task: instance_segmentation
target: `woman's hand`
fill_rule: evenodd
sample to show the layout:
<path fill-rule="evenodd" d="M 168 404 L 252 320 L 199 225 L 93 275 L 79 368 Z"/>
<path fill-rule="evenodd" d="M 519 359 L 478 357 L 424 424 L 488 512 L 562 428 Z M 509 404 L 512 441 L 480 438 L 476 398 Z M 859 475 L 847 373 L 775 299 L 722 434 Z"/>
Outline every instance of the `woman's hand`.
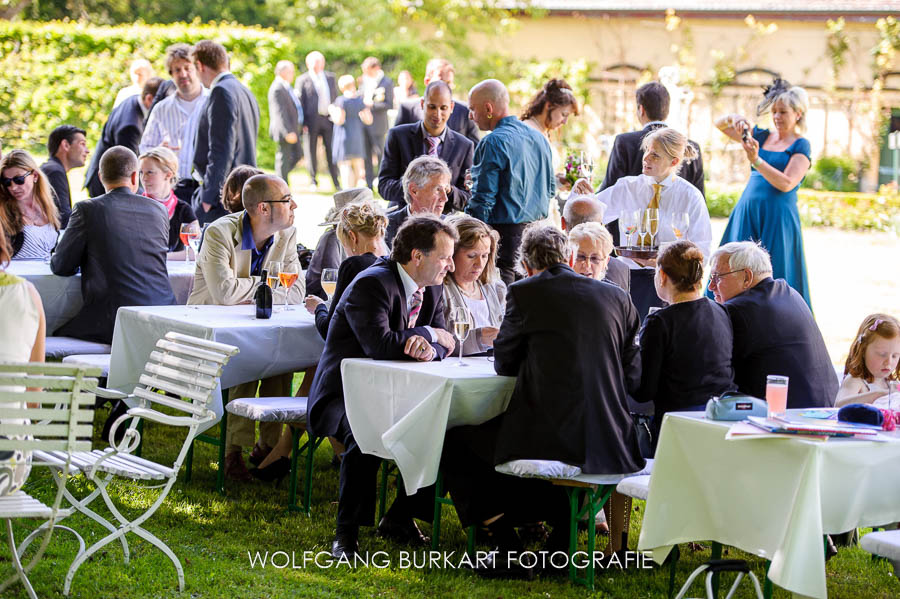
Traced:
<path fill-rule="evenodd" d="M 572 192 L 581 195 L 593 195 L 594 191 L 590 183 L 584 178 L 579 178 L 572 187 Z"/>
<path fill-rule="evenodd" d="M 495 327 L 483 327 L 478 330 L 479 336 L 479 340 L 482 345 L 486 347 L 493 347 L 494 342 L 499 332 L 499 328 Z"/>
<path fill-rule="evenodd" d="M 755 163 L 759 156 L 759 144 L 755 138 L 749 137 L 741 142 L 744 150 L 750 163 L 753 164 Z"/>
<path fill-rule="evenodd" d="M 326 303 L 320 297 L 313 295 L 308 295 L 304 300 L 304 304 L 306 308 L 310 314 L 315 314 L 316 308 L 318 305 Z"/>

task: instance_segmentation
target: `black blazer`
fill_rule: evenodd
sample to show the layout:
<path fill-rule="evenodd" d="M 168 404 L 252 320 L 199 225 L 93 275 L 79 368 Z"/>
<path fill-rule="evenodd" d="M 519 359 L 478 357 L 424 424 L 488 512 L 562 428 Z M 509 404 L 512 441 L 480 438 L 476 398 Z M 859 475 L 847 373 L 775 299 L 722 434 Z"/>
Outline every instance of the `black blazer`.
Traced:
<path fill-rule="evenodd" d="M 421 121 L 412 124 L 395 126 L 388 132 L 378 177 L 378 193 L 389 202 L 389 207 L 403 207 L 406 203 L 402 187 L 402 178 L 409 164 L 416 158 L 425 154 L 425 133 Z M 438 150 L 438 155 L 450 167 L 452 192 L 446 205 L 445 212 L 453 210 L 463 211 L 471 194 L 465 187 L 465 171 L 471 167 L 473 162 L 474 146 L 470 140 L 447 127 L 445 137 Z"/>
<path fill-rule="evenodd" d="M 782 279 L 766 278 L 755 286 L 724 303 L 731 320 L 734 333 L 733 363 L 735 372 L 735 381 L 740 391 L 761 398 L 765 398 L 766 376 L 772 374 L 789 376 L 787 408 L 833 407 L 838 388 L 838 381 L 820 330 L 803 298 Z"/>
<path fill-rule="evenodd" d="M 447 125 L 450 129 L 462 135 L 477 145 L 480 139 L 478 128 L 474 121 L 469 119 L 469 109 L 466 103 L 454 99 L 454 108 L 448 120 Z M 421 103 L 421 97 L 401 103 L 394 126 L 414 123 L 423 120 L 424 114 Z"/>
<path fill-rule="evenodd" d="M 267 95 L 269 110 L 269 135 L 275 141 L 283 141 L 288 134 L 295 133 L 299 139 L 301 122 L 297 107 L 292 97 L 293 91 L 282 84 L 277 75 L 270 87 Z"/>
<path fill-rule="evenodd" d="M 343 293 L 356 276 L 374 263 L 379 258 L 370 252 L 357 256 L 348 256 L 340 265 L 335 290 L 330 303 L 330 308 L 325 304 L 319 304 L 316 308 L 314 316 L 317 330 L 323 339 L 327 338 L 328 327 Z"/>
<path fill-rule="evenodd" d="M 640 381 L 640 358 L 636 338 L 639 325 L 638 314 L 627 294 L 615 285 L 579 275 L 566 265 L 561 264 L 509 286 L 506 298 L 506 314 L 494 344 L 495 370 L 499 375 L 518 376 L 508 408 L 503 415 L 494 458 L 495 464 L 517 459 L 556 460 L 581 467 L 588 474 L 634 473 L 644 467 L 633 422 L 629 414 L 626 393 L 636 390 Z"/>
<path fill-rule="evenodd" d="M 202 218 L 201 202 L 214 207 L 220 206 L 220 194 L 226 177 L 235 166 L 242 165 L 256 166 L 256 143 L 259 126 L 259 108 L 253 93 L 229 72 L 219 80 L 210 92 L 205 111 L 200 118 L 194 156 L 194 167 L 203 178 L 203 183 L 194 194 L 192 206 L 198 217 Z"/>
<path fill-rule="evenodd" d="M 442 285 L 426 287 L 416 327 L 407 329 L 408 315 L 405 295 L 397 263 L 382 257 L 355 278 L 339 301 L 330 324 L 324 350 L 314 377 L 309 395 L 308 431 L 315 436 L 328 436 L 336 434 L 341 419 L 345 417 L 342 376 L 340 370 L 341 361 L 346 358 L 369 358 L 385 360 L 411 359 L 403 351 L 407 339 L 415 335 L 431 338 L 425 324 L 437 328 L 444 328 Z M 449 352 L 442 345 L 433 344 L 439 360 Z"/>
<path fill-rule="evenodd" d="M 140 94 L 128 98 L 112 110 L 102 130 L 101 137 L 94 149 L 91 161 L 85 173 L 85 186 L 88 190 L 90 197 L 96 197 L 104 194 L 105 190 L 99 178 L 99 162 L 104 152 L 108 149 L 115 146 L 123 146 L 132 150 L 135 154 L 139 156 L 139 145 L 144 129 L 145 119 L 140 100 Z"/>
<path fill-rule="evenodd" d="M 308 129 L 313 130 L 318 128 L 320 120 L 330 122 L 330 118 L 319 114 L 318 109 L 318 92 L 310 74 L 307 72 L 297 78 L 295 85 L 295 91 L 298 95 L 304 115 L 304 122 Z M 326 71 L 324 72 L 331 97 L 331 104 L 339 96 L 336 83 L 335 73 Z"/>
<path fill-rule="evenodd" d="M 618 286 L 628 293 L 630 293 L 631 285 L 631 269 L 625 264 L 615 257 L 610 257 L 605 278 L 604 279 Z"/>
<path fill-rule="evenodd" d="M 393 106 L 393 91 L 394 85 L 391 79 L 385 75 L 381 79 L 377 86 L 384 89 L 384 98 L 380 101 L 376 101 L 370 108 L 373 117 L 373 121 L 371 125 L 364 125 L 365 128 L 369 130 L 376 136 L 384 136 L 389 129 L 388 112 Z"/>
<path fill-rule="evenodd" d="M 54 192 L 54 201 L 58 210 L 60 225 L 60 229 L 66 229 L 72 209 L 70 195 L 70 188 L 66 171 L 59 159 L 54 156 L 40 166 L 41 171 L 46 175 L 51 186 Z"/>
<path fill-rule="evenodd" d="M 657 124 L 648 125 L 641 130 L 617 135 L 610 155 L 605 176 L 599 190 L 600 191 L 612 186 L 620 177 L 641 175 L 642 171 L 642 163 L 643 153 L 640 147 L 644 136 L 665 125 Z M 697 152 L 697 158 L 684 164 L 678 175 L 694 185 L 705 196 L 702 157 L 699 146 L 696 142 L 689 140 Z"/>
<path fill-rule="evenodd" d="M 140 306 L 171 305 L 176 303 L 167 273 L 166 262 L 169 234 L 169 220 L 164 206 L 155 200 L 134 194 L 127 188 L 120 187 L 94 199 L 77 203 L 73 209 L 67 230 L 51 259 L 51 271 L 58 276 L 72 276 L 81 268 L 81 286 L 84 306 L 74 318 L 59 329 L 55 334 L 111 344 L 117 309 L 122 306 Z"/>

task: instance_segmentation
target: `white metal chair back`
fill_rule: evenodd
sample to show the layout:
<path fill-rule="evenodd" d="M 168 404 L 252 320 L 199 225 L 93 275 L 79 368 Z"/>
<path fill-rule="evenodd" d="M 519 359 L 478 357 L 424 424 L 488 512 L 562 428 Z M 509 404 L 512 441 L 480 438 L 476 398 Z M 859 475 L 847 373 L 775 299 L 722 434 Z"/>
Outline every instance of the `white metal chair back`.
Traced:
<path fill-rule="evenodd" d="M 55 451 L 63 458 L 55 461 L 57 492 L 51 507 L 33 498 L 17 488 L 25 481 L 11 480 L 18 474 L 24 479 L 28 472 L 19 465 L 13 470 L 6 468 L 13 492 L 0 497 L 0 517 L 6 520 L 8 543 L 16 573 L 0 584 L 0 593 L 19 579 L 31 598 L 36 596 L 26 575 L 43 556 L 58 517 L 68 516 L 68 510 L 60 510 L 73 452 L 91 450 L 94 392 L 97 387 L 97 379 L 100 369 L 66 364 L 24 363 L 0 363 L 0 452 L 24 463 L 31 463 L 31 452 L 36 450 Z M 48 521 L 17 546 L 12 529 L 12 520 L 18 518 L 40 518 Z M 45 533 L 42 543 L 27 565 L 22 566 L 21 559 L 28 544 L 41 530 Z M 34 461 L 31 465 L 41 465 L 41 461 Z"/>

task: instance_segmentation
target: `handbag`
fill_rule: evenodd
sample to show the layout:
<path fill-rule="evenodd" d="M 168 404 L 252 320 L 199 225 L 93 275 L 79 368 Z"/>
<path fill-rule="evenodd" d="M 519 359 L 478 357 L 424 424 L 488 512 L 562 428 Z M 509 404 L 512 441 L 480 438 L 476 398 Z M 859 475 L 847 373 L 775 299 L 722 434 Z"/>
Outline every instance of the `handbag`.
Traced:
<path fill-rule="evenodd" d="M 767 405 L 764 400 L 735 391 L 729 391 L 720 396 L 711 398 L 706 405 L 705 417 L 710 420 L 727 421 L 741 421 L 750 416 L 767 417 Z"/>
<path fill-rule="evenodd" d="M 630 413 L 634 426 L 641 456 L 646 459 L 654 458 L 654 450 L 652 422 L 652 416 L 646 414 L 636 413 Z"/>

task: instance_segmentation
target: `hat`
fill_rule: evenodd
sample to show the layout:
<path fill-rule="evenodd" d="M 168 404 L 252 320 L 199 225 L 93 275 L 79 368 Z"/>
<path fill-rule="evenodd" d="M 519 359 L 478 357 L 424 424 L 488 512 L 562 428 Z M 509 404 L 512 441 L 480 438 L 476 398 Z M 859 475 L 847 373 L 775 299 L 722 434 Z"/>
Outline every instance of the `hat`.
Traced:
<path fill-rule="evenodd" d="M 350 203 L 370 200 L 374 200 L 374 196 L 372 190 L 367 187 L 356 187 L 358 188 L 347 189 L 339 191 L 333 195 L 334 208 L 330 209 L 326 215 L 324 222 L 321 223 L 317 226 L 327 226 L 336 225 L 338 221 L 338 215 L 341 209 Z"/>

